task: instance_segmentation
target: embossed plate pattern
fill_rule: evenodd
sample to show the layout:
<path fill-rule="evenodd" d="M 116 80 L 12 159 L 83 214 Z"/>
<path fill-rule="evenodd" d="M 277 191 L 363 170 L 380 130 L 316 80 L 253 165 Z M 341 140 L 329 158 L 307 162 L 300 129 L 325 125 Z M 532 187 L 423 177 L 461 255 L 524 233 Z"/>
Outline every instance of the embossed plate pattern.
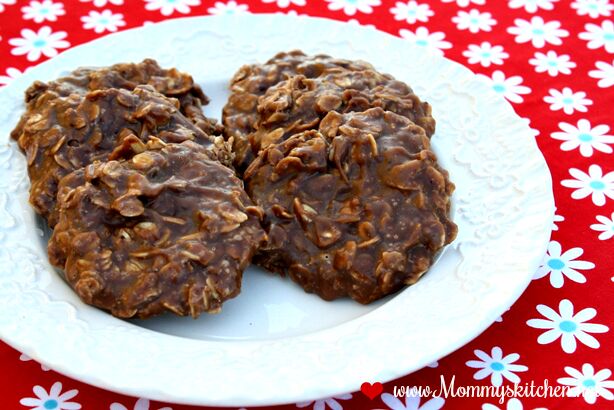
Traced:
<path fill-rule="evenodd" d="M 546 247 L 554 210 L 550 174 L 526 123 L 515 114 L 512 108 L 466 68 L 386 34 L 322 19 L 266 15 L 183 18 L 112 35 L 71 50 L 39 66 L 0 91 L 0 249 L 0 337 L 8 343 L 59 372 L 94 385 L 132 395 L 179 403 L 252 406 L 308 400 L 356 390 L 367 380 L 388 381 L 418 369 L 460 347 L 480 333 L 520 296 L 538 265 Z M 225 95 L 222 87 L 241 63 L 265 60 L 276 52 L 298 47 L 309 53 L 324 52 L 338 57 L 363 59 L 409 83 L 421 97 L 433 105 L 438 130 L 433 138 L 435 150 L 457 186 L 454 198 L 454 218 L 459 226 L 459 236 L 418 284 L 368 308 L 314 301 L 319 310 L 303 312 L 310 330 L 261 334 L 256 337 L 209 337 L 206 326 L 199 337 L 177 337 L 163 325 L 150 330 L 137 323 L 122 321 L 81 303 L 47 262 L 44 236 L 27 201 L 28 183 L 24 158 L 8 135 L 23 109 L 22 92 L 34 79 L 50 80 L 80 65 L 103 65 L 152 57 L 165 66 L 176 66 L 193 74 L 214 100 L 207 113 L 217 116 Z M 334 317 L 338 305 L 356 312 L 333 325 L 317 325 L 325 315 Z M 223 322 L 228 334 L 244 331 L 237 324 L 240 318 L 226 315 Z M 292 284 L 280 280 L 269 291 L 275 294 L 292 288 Z M 191 320 L 178 318 L 172 326 L 193 326 Z M 283 303 L 292 307 L 292 298 Z"/>

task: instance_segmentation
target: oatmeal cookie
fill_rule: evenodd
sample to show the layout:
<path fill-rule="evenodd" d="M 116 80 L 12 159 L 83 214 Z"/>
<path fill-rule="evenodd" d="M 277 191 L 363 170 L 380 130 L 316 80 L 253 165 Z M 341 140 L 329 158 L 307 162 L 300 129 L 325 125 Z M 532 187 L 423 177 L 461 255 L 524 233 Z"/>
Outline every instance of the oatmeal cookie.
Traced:
<path fill-rule="evenodd" d="M 63 176 L 96 160 L 104 160 L 142 151 L 149 140 L 153 138 L 168 142 L 196 141 L 207 148 L 213 156 L 227 163 L 231 162 L 229 149 L 221 136 L 215 137 L 209 136 L 180 113 L 178 101 L 158 93 L 150 86 L 138 86 L 132 91 L 114 88 L 89 92 L 84 95 L 73 93 L 61 98 L 54 91 L 46 91 L 33 100 L 12 135 L 26 155 L 31 184 L 30 201 L 37 212 L 48 220 L 49 226 L 53 227 L 57 221 L 55 206 L 58 182 Z"/>
<path fill-rule="evenodd" d="M 238 171 L 242 172 L 249 164 L 254 157 L 248 143 L 247 136 L 254 131 L 258 116 L 257 111 L 258 98 L 266 93 L 267 89 L 292 76 L 299 74 L 309 78 L 316 78 L 331 68 L 339 68 L 351 71 L 358 70 L 372 69 L 371 64 L 361 61 L 355 61 L 333 58 L 327 55 L 321 55 L 309 56 L 299 50 L 279 53 L 264 64 L 243 65 L 232 78 L 230 84 L 231 93 L 227 103 L 223 108 L 222 119 L 225 135 L 227 139 L 233 138 L 233 150 L 235 154 L 235 165 Z"/>
<path fill-rule="evenodd" d="M 124 318 L 134 317 L 145 318 L 167 311 L 180 315 L 199 316 L 202 312 L 213 313 L 219 311 L 223 302 L 237 295 L 240 291 L 242 272 L 248 265 L 254 252 L 266 236 L 259 223 L 263 210 L 254 206 L 244 190 L 242 183 L 229 168 L 211 159 L 207 150 L 192 141 L 180 143 L 162 144 L 162 148 L 144 151 L 128 160 L 97 161 L 65 176 L 60 183 L 58 195 L 59 221 L 49 242 L 48 251 L 51 263 L 63 269 L 68 282 L 85 302 L 109 311 L 116 316 Z"/>
<path fill-rule="evenodd" d="M 267 244 L 261 248 L 254 261 L 265 268 L 283 275 L 288 275 L 308 292 L 312 292 L 327 300 L 347 296 L 366 304 L 416 282 L 432 263 L 436 253 L 455 238 L 457 229 L 449 217 L 451 196 L 454 186 L 430 149 L 430 141 L 424 130 L 405 117 L 379 108 L 373 108 L 363 112 L 342 114 L 332 111 L 320 122 L 319 131 L 311 130 L 299 133 L 280 143 L 270 145 L 262 151 L 245 172 L 246 190 L 257 205 L 263 207 L 265 213 L 264 226 L 269 236 Z"/>

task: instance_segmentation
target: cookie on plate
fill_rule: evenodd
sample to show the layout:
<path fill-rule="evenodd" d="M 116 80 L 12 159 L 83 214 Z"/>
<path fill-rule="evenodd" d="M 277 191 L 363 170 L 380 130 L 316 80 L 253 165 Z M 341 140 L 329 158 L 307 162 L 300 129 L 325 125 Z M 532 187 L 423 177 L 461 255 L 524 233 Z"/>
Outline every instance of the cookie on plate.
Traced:
<path fill-rule="evenodd" d="M 262 151 L 245 172 L 246 189 L 251 198 L 265 210 L 264 226 L 270 238 L 253 261 L 274 272 L 289 276 L 307 291 L 315 293 L 327 300 L 348 296 L 361 303 L 369 303 L 417 281 L 429 268 L 437 252 L 456 237 L 457 228 L 450 218 L 450 199 L 454 186 L 430 149 L 430 141 L 423 129 L 404 117 L 380 108 L 373 108 L 364 112 L 340 114 L 332 111 L 320 122 L 319 131 L 312 130 L 299 133 L 278 144 L 270 145 Z"/>
<path fill-rule="evenodd" d="M 180 71 L 174 68 L 167 69 L 161 68 L 154 59 L 146 59 L 139 63 L 121 63 L 106 67 L 84 67 L 76 69 L 67 75 L 47 83 L 36 81 L 26 90 L 25 99 L 28 105 L 34 103 L 39 96 L 49 91 L 60 97 L 66 97 L 72 94 L 84 95 L 90 91 L 117 88 L 125 89 L 131 91 L 139 85 L 150 85 L 158 92 L 168 97 L 179 99 L 181 112 L 205 132 L 210 135 L 220 135 L 223 127 L 214 120 L 205 117 L 202 111 L 202 106 L 207 105 L 209 100 L 200 87 L 189 74 Z"/>
<path fill-rule="evenodd" d="M 60 183 L 58 195 L 59 221 L 49 242 L 48 250 L 51 263 L 64 270 L 67 281 L 85 302 L 109 311 L 116 316 L 145 318 L 167 311 L 180 315 L 198 316 L 203 312 L 214 313 L 219 311 L 223 302 L 237 295 L 240 291 L 242 272 L 250 262 L 252 256 L 266 236 L 258 222 L 263 210 L 254 206 L 232 170 L 209 157 L 209 152 L 191 140 L 178 144 L 164 144 L 161 148 L 144 151 L 128 160 L 97 161 L 64 177 Z"/>
<path fill-rule="evenodd" d="M 257 108 L 258 114 L 255 130 L 246 137 L 254 154 L 271 144 L 280 142 L 299 132 L 311 129 L 317 129 L 321 119 L 332 111 L 342 112 L 360 112 L 376 107 L 404 116 L 423 128 L 429 138 L 435 131 L 435 122 L 431 114 L 431 108 L 429 104 L 420 100 L 408 85 L 386 74 L 382 74 L 372 70 L 351 71 L 333 68 L 316 78 L 307 78 L 301 75 L 296 75 L 269 88 L 259 100 Z"/>
<path fill-rule="evenodd" d="M 222 119 L 225 135 L 227 139 L 233 138 L 233 150 L 235 154 L 235 165 L 238 171 L 242 172 L 254 158 L 247 139 L 248 135 L 256 129 L 258 98 L 266 93 L 268 89 L 281 81 L 297 74 L 310 78 L 316 78 L 331 68 L 339 68 L 352 71 L 359 70 L 372 69 L 371 64 L 361 61 L 355 61 L 333 58 L 327 55 L 321 55 L 309 56 L 298 50 L 279 53 L 264 64 L 243 65 L 232 78 L 230 84 L 231 93 L 227 103 L 223 108 Z"/>
<path fill-rule="evenodd" d="M 96 160 L 105 160 L 140 152 L 145 149 L 145 144 L 152 138 L 168 142 L 181 142 L 190 139 L 206 147 L 213 156 L 226 163 L 231 163 L 230 152 L 221 136 L 213 137 L 206 134 L 180 113 L 178 101 L 158 93 L 150 86 L 138 86 L 132 91 L 114 88 L 89 92 L 83 95 L 74 93 L 59 97 L 55 91 L 45 91 L 32 101 L 12 135 L 26 155 L 29 175 L 31 180 L 30 201 L 38 213 L 47 219 L 51 228 L 58 221 L 55 207 L 58 182 L 63 176 Z"/>

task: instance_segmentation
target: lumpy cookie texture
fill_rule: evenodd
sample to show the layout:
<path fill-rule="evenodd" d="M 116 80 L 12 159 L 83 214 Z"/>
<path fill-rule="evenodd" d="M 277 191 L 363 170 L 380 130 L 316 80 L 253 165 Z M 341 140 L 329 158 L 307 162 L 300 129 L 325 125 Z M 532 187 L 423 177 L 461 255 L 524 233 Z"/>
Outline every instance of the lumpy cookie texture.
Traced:
<path fill-rule="evenodd" d="M 147 318 L 167 311 L 183 316 L 218 312 L 224 302 L 240 293 L 242 272 L 250 262 L 291 278 L 303 288 L 328 300 L 349 296 L 361 303 L 369 303 L 417 281 L 429 268 L 439 250 L 455 238 L 457 227 L 450 219 L 450 197 L 455 187 L 431 150 L 430 139 L 436 129 L 430 105 L 418 97 L 408 85 L 374 69 L 369 63 L 291 51 L 278 54 L 264 64 L 243 65 L 231 80 L 231 94 L 222 112 L 222 126 L 201 112 L 208 99 L 189 74 L 162 68 L 152 59 L 100 68 L 80 68 L 50 83 L 36 82 L 26 90 L 26 111 L 11 134 L 25 154 L 31 183 L 30 202 L 54 230 L 47 249 L 51 263 L 64 270 L 66 279 L 83 301 L 123 318 Z"/>
<path fill-rule="evenodd" d="M 31 180 L 30 201 L 37 212 L 47 219 L 52 228 L 57 221 L 56 202 L 57 184 L 62 177 L 97 160 L 111 159 L 138 153 L 146 149 L 145 144 L 151 139 L 173 142 L 192 140 L 206 147 L 214 157 L 227 163 L 231 162 L 229 150 L 221 137 L 213 137 L 206 134 L 180 113 L 178 101 L 158 93 L 150 86 L 138 86 L 132 91 L 115 88 L 93 91 L 82 94 L 70 93 L 64 95 L 53 90 L 46 90 L 29 102 L 27 111 L 12 134 L 27 157 L 28 171 Z"/>
<path fill-rule="evenodd" d="M 435 131 L 435 122 L 431 115 L 431 108 L 429 104 L 421 101 L 405 83 L 396 80 L 389 75 L 379 73 L 373 70 L 350 71 L 338 68 L 328 70 L 317 78 L 307 78 L 301 75 L 294 76 L 271 87 L 267 91 L 259 100 L 257 107 L 258 117 L 255 130 L 247 136 L 252 152 L 256 153 L 271 144 L 280 142 L 299 132 L 317 128 L 321 119 L 330 112 L 362 112 L 375 107 L 379 107 L 406 117 L 423 128 L 429 138 Z"/>
<path fill-rule="evenodd" d="M 68 75 L 47 83 L 36 81 L 26 90 L 26 103 L 30 103 L 46 92 L 52 92 L 61 97 L 66 97 L 72 94 L 84 95 L 91 91 L 115 88 L 124 89 L 131 91 L 139 85 L 150 85 L 158 92 L 168 97 L 179 99 L 181 112 L 205 132 L 210 135 L 220 135 L 223 127 L 214 120 L 204 117 L 201 107 L 210 101 L 190 75 L 173 68 L 167 69 L 161 68 L 155 60 L 146 59 L 139 63 L 121 63 L 106 67 L 85 67 L 76 69 Z"/>
<path fill-rule="evenodd" d="M 430 141 L 423 129 L 404 117 L 380 108 L 373 108 L 363 112 L 341 114 L 332 111 L 320 122 L 318 131 L 312 130 L 299 133 L 280 143 L 270 145 L 262 151 L 245 172 L 246 189 L 256 204 L 265 209 L 264 226 L 270 238 L 254 258 L 256 263 L 270 270 L 289 276 L 307 291 L 316 293 L 327 301 L 347 295 L 361 303 L 368 303 L 393 292 L 405 285 L 415 283 L 430 266 L 437 251 L 455 238 L 457 226 L 449 219 L 450 199 L 454 186 L 430 149 Z"/>
<path fill-rule="evenodd" d="M 222 117 L 224 128 L 224 133 L 227 139 L 233 138 L 233 148 L 235 155 L 235 166 L 241 173 L 253 159 L 255 155 L 250 146 L 247 136 L 256 129 L 258 98 L 266 93 L 268 89 L 281 81 L 298 74 L 308 78 L 317 78 L 327 70 L 333 68 L 341 68 L 350 71 L 372 69 L 373 67 L 368 62 L 338 59 L 325 55 L 308 56 L 300 51 L 280 52 L 264 64 L 254 64 L 242 66 L 233 77 L 230 84 L 231 93 L 227 103 L 223 108 Z"/>
<path fill-rule="evenodd" d="M 265 235 L 258 223 L 263 211 L 254 206 L 232 170 L 211 159 L 205 149 L 190 140 L 179 144 L 163 144 L 162 148 L 144 151 L 128 160 L 95 162 L 64 177 L 60 183 L 58 195 L 59 221 L 49 242 L 49 261 L 65 271 L 66 279 L 85 302 L 109 311 L 116 316 L 145 318 L 166 311 L 196 317 L 203 312 L 218 312 L 223 302 L 239 294 L 242 274 Z"/>

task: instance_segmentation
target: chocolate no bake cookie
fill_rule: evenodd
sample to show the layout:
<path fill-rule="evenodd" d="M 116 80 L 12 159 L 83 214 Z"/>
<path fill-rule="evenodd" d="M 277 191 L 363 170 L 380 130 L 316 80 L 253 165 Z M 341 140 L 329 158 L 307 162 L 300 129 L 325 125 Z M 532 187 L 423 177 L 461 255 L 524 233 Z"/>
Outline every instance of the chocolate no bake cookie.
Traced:
<path fill-rule="evenodd" d="M 435 129 L 435 122 L 431 115 L 431 108 L 429 104 L 421 101 L 408 85 L 388 75 L 379 73 L 373 70 L 351 71 L 333 68 L 316 78 L 307 78 L 301 75 L 294 76 L 271 87 L 267 91 L 259 100 L 257 108 L 258 116 L 255 130 L 247 136 L 252 152 L 256 154 L 271 144 L 280 142 L 299 132 L 311 129 L 317 129 L 321 118 L 332 111 L 343 113 L 348 112 L 362 112 L 376 106 L 403 116 L 425 129 L 426 135 L 431 137 Z"/>
<path fill-rule="evenodd" d="M 174 68 L 168 69 L 161 68 L 155 60 L 146 59 L 139 63 L 121 63 L 106 67 L 85 67 L 76 69 L 68 75 L 47 83 L 36 81 L 26 90 L 26 104 L 32 104 L 42 93 L 52 92 L 63 98 L 73 94 L 85 95 L 89 91 L 117 88 L 125 89 L 131 91 L 139 85 L 150 85 L 158 92 L 168 97 L 177 98 L 180 103 L 180 109 L 183 114 L 209 135 L 220 135 L 223 127 L 214 120 L 204 117 L 201 107 L 210 101 L 190 75 Z"/>
<path fill-rule="evenodd" d="M 436 253 L 455 238 L 457 227 L 449 218 L 450 199 L 454 186 L 430 149 L 430 141 L 423 129 L 404 117 L 380 108 L 373 108 L 361 113 L 340 114 L 332 111 L 320 122 L 319 131 L 306 131 L 264 149 L 245 172 L 246 189 L 254 202 L 265 209 L 264 227 L 270 238 L 253 260 L 265 268 L 290 277 L 306 290 L 329 300 L 347 295 L 361 303 L 368 303 L 416 282 L 430 266 Z"/>
<path fill-rule="evenodd" d="M 30 200 L 36 211 L 48 220 L 49 226 L 53 227 L 57 221 L 55 209 L 57 184 L 63 176 L 96 160 L 112 159 L 130 153 L 138 153 L 145 149 L 144 145 L 152 137 L 168 142 L 181 142 L 190 139 L 206 147 L 211 152 L 211 156 L 227 163 L 231 163 L 230 154 L 222 137 L 210 137 L 180 113 L 178 102 L 154 91 L 151 86 L 138 86 L 132 91 L 114 88 L 89 92 L 83 95 L 74 93 L 59 97 L 58 91 L 46 90 L 30 101 L 27 111 L 12 134 L 27 157 L 28 171 L 31 181 Z"/>
<path fill-rule="evenodd" d="M 230 84 L 231 95 L 223 109 L 222 118 L 226 139 L 233 138 L 233 150 L 235 154 L 235 165 L 238 171 L 243 171 L 254 158 L 246 136 L 254 131 L 257 119 L 257 110 L 258 98 L 266 93 L 268 88 L 292 76 L 299 74 L 309 78 L 315 78 L 332 68 L 340 68 L 350 71 L 372 69 L 372 65 L 362 61 L 356 61 L 333 58 L 327 55 L 321 55 L 309 56 L 300 51 L 295 51 L 279 53 L 264 64 L 254 64 L 242 66 L 233 77 Z"/>
<path fill-rule="evenodd" d="M 222 304 L 240 293 L 243 270 L 252 262 L 280 275 L 288 275 L 305 290 L 328 300 L 347 296 L 365 305 L 414 283 L 429 269 L 437 253 L 456 238 L 457 228 L 450 218 L 451 196 L 455 187 L 431 150 L 431 137 L 436 129 L 430 105 L 419 98 L 408 85 L 376 70 L 370 63 L 293 51 L 278 54 L 264 64 L 243 65 L 231 80 L 231 93 L 222 113 L 223 126 L 203 115 L 202 107 L 210 101 L 188 73 L 162 68 L 152 59 L 97 68 L 80 68 L 52 82 L 34 82 L 26 92 L 26 111 L 11 134 L 25 154 L 31 183 L 30 202 L 54 230 L 48 244 L 48 257 L 83 301 L 122 318 L 146 318 L 166 312 L 192 317 L 220 311 Z"/>
<path fill-rule="evenodd" d="M 144 151 L 129 160 L 93 163 L 64 177 L 60 183 L 58 195 L 59 221 L 49 242 L 49 256 L 52 263 L 65 271 L 65 278 L 85 302 L 109 311 L 116 316 L 145 318 L 166 311 L 196 317 L 203 312 L 218 312 L 223 302 L 239 294 L 242 272 L 249 263 L 253 254 L 265 237 L 258 221 L 263 211 L 253 205 L 243 189 L 242 183 L 229 168 L 209 158 L 209 151 L 190 141 L 179 144 L 162 144 L 163 148 Z"/>

